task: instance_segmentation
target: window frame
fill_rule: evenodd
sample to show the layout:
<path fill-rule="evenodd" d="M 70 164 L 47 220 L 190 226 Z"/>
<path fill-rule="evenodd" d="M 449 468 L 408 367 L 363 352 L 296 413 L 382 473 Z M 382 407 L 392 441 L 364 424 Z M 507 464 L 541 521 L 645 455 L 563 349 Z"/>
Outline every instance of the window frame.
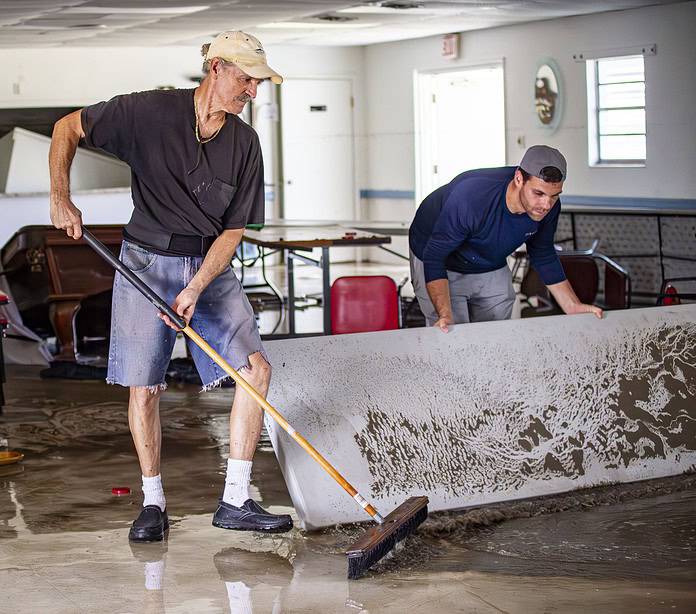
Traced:
<path fill-rule="evenodd" d="M 607 85 L 599 83 L 599 63 L 603 61 L 611 61 L 619 59 L 640 58 L 643 63 L 643 79 L 639 81 L 631 81 L 611 83 L 611 85 L 633 83 L 642 83 L 646 91 L 645 62 L 644 54 L 626 53 L 626 54 L 586 59 L 588 116 L 588 162 L 591 167 L 645 167 L 647 163 L 647 102 L 644 97 L 643 106 L 619 107 L 601 107 L 599 101 L 600 91 L 600 85 Z M 606 135 L 600 134 L 600 112 L 609 110 L 643 110 L 645 123 L 644 133 L 621 133 Z M 602 159 L 601 154 L 601 136 L 644 136 L 646 153 L 644 158 L 620 159 Z"/>

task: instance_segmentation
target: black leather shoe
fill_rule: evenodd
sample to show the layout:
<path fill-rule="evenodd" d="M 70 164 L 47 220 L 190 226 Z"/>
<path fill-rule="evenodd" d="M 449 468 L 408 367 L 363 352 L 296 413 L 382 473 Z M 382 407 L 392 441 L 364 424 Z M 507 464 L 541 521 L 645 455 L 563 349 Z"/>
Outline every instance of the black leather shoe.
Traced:
<path fill-rule="evenodd" d="M 251 499 L 247 499 L 240 508 L 220 500 L 219 505 L 213 517 L 212 525 L 217 527 L 236 530 L 247 530 L 277 533 L 289 531 L 294 526 L 290 515 L 275 515 L 266 511 Z"/>
<path fill-rule="evenodd" d="M 142 510 L 139 516 L 133 523 L 128 536 L 130 541 L 150 542 L 163 540 L 165 532 L 169 529 L 168 517 L 166 510 L 163 513 L 157 505 L 146 505 Z"/>

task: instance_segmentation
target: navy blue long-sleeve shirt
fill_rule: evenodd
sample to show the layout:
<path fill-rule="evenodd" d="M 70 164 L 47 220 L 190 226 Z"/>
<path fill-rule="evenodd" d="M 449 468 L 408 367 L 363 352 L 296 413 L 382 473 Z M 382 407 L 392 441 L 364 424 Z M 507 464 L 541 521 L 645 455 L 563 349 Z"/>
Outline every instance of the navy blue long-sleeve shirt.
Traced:
<path fill-rule="evenodd" d="M 516 166 L 468 171 L 457 176 L 448 184 L 436 190 L 421 203 L 409 230 L 409 245 L 414 254 L 423 261 L 426 282 L 447 278 L 447 270 L 463 273 L 482 273 L 497 270 L 506 264 L 507 257 L 521 245 L 526 244 L 531 263 L 547 286 L 567 279 L 553 244 L 561 206 L 559 199 L 549 213 L 538 223 L 525 213 L 516 214 L 509 211 L 505 199 L 507 187 L 514 175 Z"/>

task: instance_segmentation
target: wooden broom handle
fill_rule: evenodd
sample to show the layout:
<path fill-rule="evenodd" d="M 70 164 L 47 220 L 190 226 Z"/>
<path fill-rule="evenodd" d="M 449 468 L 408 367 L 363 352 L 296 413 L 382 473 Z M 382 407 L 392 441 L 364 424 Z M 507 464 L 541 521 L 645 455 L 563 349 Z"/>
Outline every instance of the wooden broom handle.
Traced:
<path fill-rule="evenodd" d="M 178 314 L 158 295 L 95 237 L 88 229 L 82 226 L 83 239 L 104 259 L 118 271 L 157 308 L 166 315 L 200 348 L 264 408 L 289 435 L 328 472 L 377 523 L 382 524 L 384 520 L 377 510 L 365 500 L 351 484 L 300 434 L 293 428 L 278 411 L 274 408 L 194 330 L 188 326 L 183 317 Z"/>
<path fill-rule="evenodd" d="M 262 396 L 203 339 L 197 332 L 188 325 L 181 330 L 240 386 L 268 413 L 272 416 L 277 423 L 345 490 L 374 519 L 381 524 L 383 519 L 377 510 L 363 498 L 353 486 L 296 430 L 292 427 L 282 415 Z"/>

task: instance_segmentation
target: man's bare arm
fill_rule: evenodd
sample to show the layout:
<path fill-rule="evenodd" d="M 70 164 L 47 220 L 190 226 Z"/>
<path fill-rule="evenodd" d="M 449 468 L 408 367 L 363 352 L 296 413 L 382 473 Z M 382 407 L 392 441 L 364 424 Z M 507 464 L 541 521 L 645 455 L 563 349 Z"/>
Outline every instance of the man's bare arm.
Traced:
<path fill-rule="evenodd" d="M 198 298 L 213 280 L 230 266 L 230 262 L 244 234 L 244 229 L 225 229 L 220 236 L 215 240 L 207 254 L 199 270 L 188 285 L 176 298 L 172 307 L 174 311 L 183 317 L 188 323 L 193 315 Z M 179 328 L 165 315 L 160 313 L 160 318 L 168 325 L 176 330 Z"/>
<path fill-rule="evenodd" d="M 81 212 L 70 199 L 70 170 L 80 139 L 84 137 L 81 122 L 81 109 L 62 117 L 54 126 L 49 154 L 50 188 L 50 215 L 51 221 L 56 228 L 66 230 L 67 235 L 78 240 L 82 235 L 82 225 Z"/>
<path fill-rule="evenodd" d="M 448 332 L 448 325 L 454 324 L 452 312 L 451 299 L 449 289 L 449 283 L 448 279 L 439 279 L 427 283 L 426 286 L 428 293 L 438 315 L 438 319 L 434 326 L 439 328 L 444 332 Z"/>
<path fill-rule="evenodd" d="M 577 296 L 567 279 L 559 283 L 548 285 L 547 287 L 563 311 L 567 314 L 592 313 L 596 316 L 601 319 L 603 313 L 602 309 L 594 305 L 583 304 Z"/>

